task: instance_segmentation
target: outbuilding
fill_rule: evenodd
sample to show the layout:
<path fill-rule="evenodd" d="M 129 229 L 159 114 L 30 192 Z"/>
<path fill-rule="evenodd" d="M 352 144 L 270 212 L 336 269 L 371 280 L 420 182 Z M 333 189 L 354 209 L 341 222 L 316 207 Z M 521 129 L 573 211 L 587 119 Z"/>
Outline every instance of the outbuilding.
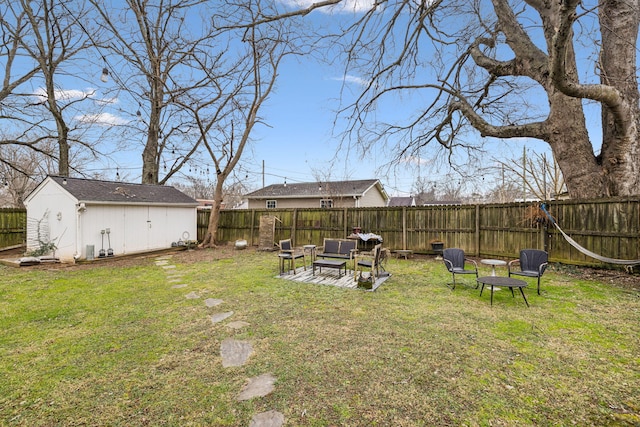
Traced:
<path fill-rule="evenodd" d="M 49 175 L 24 199 L 27 210 L 27 252 L 39 251 L 43 254 L 53 254 L 63 262 L 73 262 L 77 260 L 146 252 L 168 248 L 178 243 L 197 239 L 197 201 L 171 186 L 138 184 L 55 176 Z"/>

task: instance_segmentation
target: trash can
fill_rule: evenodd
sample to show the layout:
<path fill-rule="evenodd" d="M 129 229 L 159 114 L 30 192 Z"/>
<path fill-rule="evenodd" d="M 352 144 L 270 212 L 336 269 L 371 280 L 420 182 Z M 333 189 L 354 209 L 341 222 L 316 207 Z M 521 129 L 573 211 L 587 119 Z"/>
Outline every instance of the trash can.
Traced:
<path fill-rule="evenodd" d="M 89 260 L 94 260 L 95 254 L 94 256 L 94 252 L 95 250 L 94 245 L 86 245 L 86 259 Z"/>

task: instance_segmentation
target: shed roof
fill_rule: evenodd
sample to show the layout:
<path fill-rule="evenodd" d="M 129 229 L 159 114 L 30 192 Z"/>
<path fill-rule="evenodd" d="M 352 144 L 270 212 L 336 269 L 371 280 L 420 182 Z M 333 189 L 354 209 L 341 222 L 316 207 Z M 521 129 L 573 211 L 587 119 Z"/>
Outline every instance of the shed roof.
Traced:
<path fill-rule="evenodd" d="M 388 204 L 389 207 L 404 207 L 415 206 L 415 200 L 413 197 L 409 196 L 407 197 L 391 197 Z"/>
<path fill-rule="evenodd" d="M 117 182 L 68 177 L 56 176 L 50 175 L 49 178 L 58 184 L 79 201 L 84 202 L 115 203 L 140 204 L 161 204 L 166 205 L 170 204 L 191 205 L 195 206 L 199 203 L 194 199 L 171 186 Z"/>
<path fill-rule="evenodd" d="M 362 196 L 373 187 L 377 185 L 380 191 L 386 199 L 386 194 L 379 180 L 375 179 L 368 179 L 364 180 L 341 181 L 323 182 L 294 183 L 284 184 L 273 184 L 248 194 L 245 197 L 249 199 L 277 198 L 318 198 L 330 196 L 333 197 L 345 197 Z"/>

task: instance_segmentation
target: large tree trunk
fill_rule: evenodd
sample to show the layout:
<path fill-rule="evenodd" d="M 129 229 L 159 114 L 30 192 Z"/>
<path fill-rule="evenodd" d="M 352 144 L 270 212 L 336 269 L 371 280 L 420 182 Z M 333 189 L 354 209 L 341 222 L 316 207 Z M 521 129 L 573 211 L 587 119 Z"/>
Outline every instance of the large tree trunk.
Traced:
<path fill-rule="evenodd" d="M 625 117 L 622 124 L 617 120 L 615 112 L 603 104 L 602 110 L 603 138 L 600 158 L 603 176 L 606 176 L 609 190 L 612 195 L 634 195 L 639 193 L 640 183 L 640 153 L 638 133 L 640 112 L 638 106 L 638 84 L 636 70 L 636 44 L 640 19 L 640 8 L 637 1 L 603 0 L 600 5 L 599 15 L 602 38 L 602 46 L 600 58 L 601 71 L 600 76 L 602 84 L 614 87 L 622 97 L 622 101 L 629 106 L 630 117 Z"/>
<path fill-rule="evenodd" d="M 142 167 L 142 184 L 158 184 L 159 180 L 159 167 L 160 163 L 159 158 L 159 139 L 163 92 L 158 78 L 154 79 L 152 77 L 151 81 L 152 91 L 151 105 L 149 119 L 147 140 L 142 155 L 143 164 Z"/>
<path fill-rule="evenodd" d="M 217 235 L 220 212 L 221 205 L 223 201 L 223 190 L 224 178 L 223 180 L 219 174 L 214 191 L 214 202 L 211 210 L 207 232 L 200 246 L 206 248 L 215 246 L 217 242 Z"/>

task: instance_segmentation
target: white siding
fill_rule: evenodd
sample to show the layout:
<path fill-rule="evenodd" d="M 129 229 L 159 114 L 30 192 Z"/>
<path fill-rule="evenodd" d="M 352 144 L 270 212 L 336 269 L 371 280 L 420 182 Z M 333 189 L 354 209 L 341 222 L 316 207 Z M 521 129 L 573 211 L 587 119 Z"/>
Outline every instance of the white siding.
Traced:
<path fill-rule="evenodd" d="M 87 245 L 94 245 L 94 257 L 98 257 L 101 249 L 107 250 L 112 247 L 115 256 L 168 248 L 188 233 L 190 240 L 197 240 L 196 206 L 166 206 L 87 203 L 79 210 L 78 201 L 53 180 L 47 179 L 24 201 L 27 208 L 27 235 L 35 237 L 28 242 L 27 251 L 38 249 L 39 245 L 35 238 L 38 232 L 38 221 L 43 222 L 49 230 L 49 240 L 54 242 L 57 247 L 55 254 L 62 262 L 74 262 L 74 256 L 85 260 L 87 256 Z M 47 211 L 47 217 L 42 219 Z M 109 228 L 110 234 L 105 233 Z"/>
<path fill-rule="evenodd" d="M 40 245 L 37 241 L 38 231 L 48 228 L 48 239 L 58 246 L 54 254 L 61 259 L 72 260 L 76 247 L 76 211 L 75 207 L 76 201 L 70 194 L 62 189 L 54 182 L 50 180 L 43 183 L 41 187 L 37 189 L 37 194 L 32 193 L 26 202 L 27 208 L 27 252 L 39 249 Z"/>

